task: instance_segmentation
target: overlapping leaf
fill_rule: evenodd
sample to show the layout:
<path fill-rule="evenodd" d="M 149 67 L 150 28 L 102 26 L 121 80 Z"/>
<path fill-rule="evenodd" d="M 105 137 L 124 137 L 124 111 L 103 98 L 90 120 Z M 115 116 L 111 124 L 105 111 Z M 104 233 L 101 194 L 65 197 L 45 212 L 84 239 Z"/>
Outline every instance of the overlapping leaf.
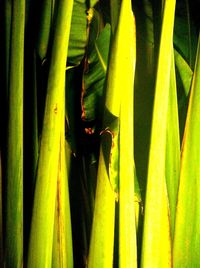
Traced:
<path fill-rule="evenodd" d="M 105 107 L 101 145 L 100 152 L 99 166 L 97 178 L 97 186 L 91 239 L 88 263 L 88 267 L 112 267 L 113 263 L 114 231 L 115 209 L 115 200 L 118 200 L 119 158 L 119 135 L 120 131 L 119 124 L 120 111 L 121 107 L 121 99 L 123 95 L 123 87 L 126 87 L 128 93 L 124 95 L 133 101 L 132 95 L 133 85 L 133 80 L 129 76 L 134 74 L 134 67 L 132 54 L 134 33 L 133 32 L 134 27 L 131 9 L 131 2 L 124 0 L 121 5 L 119 22 L 117 27 L 116 34 L 113 40 L 108 68 L 108 77 L 107 79 Z M 130 254 L 127 258 L 126 251 L 124 253 L 126 241 L 121 240 L 121 248 L 120 252 L 121 260 L 121 265 L 130 263 L 130 255 L 135 265 L 135 255 Z M 132 201 L 131 208 L 134 203 L 134 177 L 128 176 L 132 184 L 133 188 L 130 188 Z M 131 241 L 132 250 L 136 253 L 134 245 L 134 235 Z M 133 115 L 130 110 L 134 108 L 128 105 L 130 120 Z M 133 166 L 132 160 L 130 164 L 130 171 L 133 176 Z M 133 159 L 133 149 L 131 146 L 130 151 L 131 160 Z M 123 198 L 123 191 L 122 194 L 122 207 L 127 202 Z M 121 112 L 126 113 L 126 106 L 123 106 Z M 121 176 L 125 171 L 121 166 Z M 134 216 L 131 222 L 135 224 Z M 131 138 L 133 138 L 133 133 L 131 132 Z M 128 220 L 127 225 L 131 224 Z M 123 146 L 125 144 L 120 141 Z M 131 197 L 128 194 L 128 199 Z M 127 104 L 125 101 L 123 105 Z"/>
<path fill-rule="evenodd" d="M 170 82 L 169 95 L 168 108 L 167 119 L 166 150 L 165 155 L 166 153 L 166 158 L 165 169 L 167 188 L 168 192 L 169 204 L 169 211 L 171 235 L 173 241 L 175 222 L 176 209 L 177 201 L 177 195 L 179 182 L 180 168 L 180 147 L 179 124 L 178 112 L 177 93 L 176 82 L 175 71 L 174 58 L 174 54 L 172 53 L 171 69 L 170 74 Z"/>
<path fill-rule="evenodd" d="M 199 182 L 200 166 L 200 149 L 199 145 L 200 121 L 200 52 L 200 39 L 199 37 L 196 61 L 196 65 L 193 76 L 188 110 L 183 140 L 182 144 L 181 157 L 180 186 L 179 184 L 178 200 L 176 216 L 175 234 L 173 251 L 174 267 L 198 267 L 200 262 L 200 256 L 199 252 L 200 242 L 200 230 L 199 226 L 200 214 L 200 202 L 199 198 L 200 194 Z"/>
<path fill-rule="evenodd" d="M 194 68 L 195 58 L 197 43 L 197 39 L 196 30 L 192 20 L 191 19 L 189 8 L 189 2 L 187 1 L 183 2 L 179 1 L 178 3 L 177 1 L 177 10 L 175 19 L 174 30 L 174 45 L 176 49 L 177 49 L 187 62 L 189 66 L 193 69 Z"/>
<path fill-rule="evenodd" d="M 70 66 L 73 65 L 79 65 L 83 58 L 85 53 L 85 49 L 87 42 L 87 37 L 88 39 L 87 32 L 87 16 L 86 12 L 88 8 L 86 5 L 86 1 L 84 0 L 77 0 L 75 1 L 74 1 L 72 17 L 71 29 L 70 31 L 69 46 L 68 48 L 66 47 L 68 50 L 68 63 Z"/>
<path fill-rule="evenodd" d="M 163 18 L 161 32 L 161 36 L 156 79 L 155 94 L 153 116 L 150 148 L 148 169 L 147 188 L 146 192 L 144 224 L 142 251 L 141 267 L 171 267 L 171 248 L 170 225 L 168 199 L 165 176 L 165 159 L 166 137 L 167 116 L 169 92 L 172 46 L 173 29 L 175 8 L 175 1 L 165 1 L 163 12 Z"/>
<path fill-rule="evenodd" d="M 110 27 L 108 23 L 100 34 L 98 38 L 94 43 L 93 49 L 89 55 L 88 60 L 88 70 L 84 73 L 83 78 L 84 87 L 83 106 L 84 115 L 83 119 L 87 121 L 91 121 L 97 119 L 102 118 L 103 114 L 102 112 L 103 108 L 103 91 L 107 68 L 108 56 L 110 41 Z"/>

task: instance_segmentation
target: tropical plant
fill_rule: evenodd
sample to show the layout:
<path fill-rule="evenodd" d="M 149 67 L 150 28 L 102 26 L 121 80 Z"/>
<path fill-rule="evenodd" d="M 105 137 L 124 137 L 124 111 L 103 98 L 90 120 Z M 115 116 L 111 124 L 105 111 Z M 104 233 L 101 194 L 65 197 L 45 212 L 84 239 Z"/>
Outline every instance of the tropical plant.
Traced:
<path fill-rule="evenodd" d="M 198 182 L 200 178 L 200 42 L 198 17 L 195 12 L 198 1 L 164 0 L 160 1 L 100 0 L 1 0 L 0 5 L 1 56 L 0 65 L 0 126 L 0 266 L 8 268 L 81 267 L 97 268 L 122 267 L 160 268 L 165 267 L 195 268 L 200 266 L 200 187 Z"/>

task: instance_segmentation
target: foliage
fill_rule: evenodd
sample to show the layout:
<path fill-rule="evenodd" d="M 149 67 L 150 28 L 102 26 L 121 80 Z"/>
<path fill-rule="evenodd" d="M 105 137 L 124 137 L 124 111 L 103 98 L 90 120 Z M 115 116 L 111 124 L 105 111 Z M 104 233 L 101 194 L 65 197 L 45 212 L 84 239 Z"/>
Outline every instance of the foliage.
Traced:
<path fill-rule="evenodd" d="M 200 267 L 200 207 L 199 169 L 200 165 L 199 136 L 200 116 L 200 48 L 199 25 L 195 12 L 197 1 L 153 0 L 136 1 L 124 0 L 36 0 L 1 0 L 0 5 L 1 40 L 0 81 L 0 260 L 0 267 L 87 267 L 91 268 L 128 267 Z"/>

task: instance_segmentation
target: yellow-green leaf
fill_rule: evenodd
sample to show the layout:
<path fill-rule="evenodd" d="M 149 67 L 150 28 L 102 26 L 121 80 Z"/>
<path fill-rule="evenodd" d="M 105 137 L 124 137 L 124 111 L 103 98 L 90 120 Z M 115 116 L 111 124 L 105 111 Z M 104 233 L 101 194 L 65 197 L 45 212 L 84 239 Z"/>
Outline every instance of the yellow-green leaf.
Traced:
<path fill-rule="evenodd" d="M 121 77 L 124 84 L 121 96 L 120 115 L 119 151 L 120 149 L 119 157 L 120 161 L 119 162 L 119 267 L 137 267 L 137 258 L 136 235 L 135 207 L 134 192 L 135 169 L 134 160 L 134 145 L 133 141 L 134 137 L 133 128 L 134 124 L 133 115 L 134 117 L 133 110 L 134 96 L 133 92 L 134 84 L 134 78 L 136 58 L 136 37 L 135 20 L 131 8 L 131 1 L 123 1 L 122 4 L 121 11 L 119 19 L 119 23 L 122 23 L 123 19 L 127 26 L 123 28 L 123 32 L 125 37 L 126 49 L 124 52 L 124 56 L 126 60 L 126 72 L 122 72 Z"/>
<path fill-rule="evenodd" d="M 158 61 L 155 90 L 155 94 L 152 126 L 148 170 L 147 184 L 145 205 L 144 212 L 144 226 L 142 246 L 142 250 L 141 267 L 171 267 L 171 244 L 170 229 L 169 208 L 166 182 L 165 177 L 165 158 L 166 136 L 168 101 L 170 82 L 170 76 L 172 48 L 172 42 L 175 7 L 175 0 L 167 0 L 164 5 L 162 26 L 161 31 L 161 37 Z"/>
<path fill-rule="evenodd" d="M 176 215 L 175 233 L 173 253 L 174 265 L 173 267 L 177 268 L 181 267 L 186 268 L 191 267 L 199 267 L 200 261 L 200 227 L 199 223 L 200 219 L 200 186 L 199 182 L 200 178 L 200 148 L 199 144 L 200 128 L 200 37 L 199 35 L 198 47 L 196 59 L 196 64 L 193 76 L 188 110 L 182 146 L 181 153 L 181 160 L 180 183 L 179 187 L 177 208 Z"/>
<path fill-rule="evenodd" d="M 95 201 L 94 214 L 91 237 L 88 263 L 88 267 L 92 268 L 95 267 L 113 267 L 114 232 L 115 210 L 115 201 L 118 197 L 119 159 L 119 122 L 121 103 L 121 98 L 123 95 L 123 90 L 124 86 L 128 87 L 128 94 L 130 94 L 129 90 L 133 89 L 133 76 L 130 80 L 130 75 L 134 75 L 134 58 L 132 58 L 134 45 L 131 41 L 134 41 L 134 28 L 133 19 L 131 11 L 131 1 L 127 0 L 123 0 L 121 5 L 119 21 L 116 30 L 113 40 L 110 55 L 110 60 L 108 66 L 108 70 L 107 89 L 106 94 L 104 120 L 103 125 L 104 129 L 102 133 L 102 140 L 100 152 L 99 166 L 97 178 L 97 187 Z M 133 192 L 132 197 L 134 206 L 134 187 L 129 191 Z M 131 157 L 130 172 L 132 172 L 133 164 Z M 127 112 L 123 105 L 123 119 L 125 114 Z M 129 106 L 128 114 L 134 108 Z M 133 148 L 130 148 L 130 151 L 133 157 Z M 127 100 L 127 94 L 123 104 L 124 105 Z M 111 140 L 110 144 L 108 137 L 111 136 Z M 134 178 L 131 179 L 134 186 Z M 133 221 L 135 224 L 135 219 L 133 214 Z M 126 41 L 128 37 L 128 43 Z"/>
<path fill-rule="evenodd" d="M 177 199 L 178 185 L 179 181 L 180 169 L 180 149 L 179 126 L 178 110 L 177 99 L 177 95 L 175 71 L 174 58 L 174 54 L 172 53 L 171 69 L 170 76 L 170 82 L 169 97 L 168 104 L 167 125 L 166 148 L 166 164 L 165 170 L 167 187 L 169 200 L 170 217 L 171 229 L 171 235 L 173 241 L 174 234 L 175 218 Z"/>

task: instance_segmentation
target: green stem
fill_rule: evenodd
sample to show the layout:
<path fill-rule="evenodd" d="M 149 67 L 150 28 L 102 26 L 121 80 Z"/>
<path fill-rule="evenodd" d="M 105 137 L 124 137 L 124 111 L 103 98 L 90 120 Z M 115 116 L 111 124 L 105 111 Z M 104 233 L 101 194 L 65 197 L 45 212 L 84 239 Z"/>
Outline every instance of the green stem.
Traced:
<path fill-rule="evenodd" d="M 53 236 L 54 222 L 55 205 L 57 189 L 57 177 L 59 165 L 60 139 L 60 135 L 64 122 L 63 114 L 64 108 L 65 74 L 67 54 L 73 4 L 73 0 L 60 0 L 58 3 L 57 15 L 56 19 L 50 67 L 47 88 L 47 92 L 43 125 L 37 175 L 34 202 L 33 213 L 29 246 L 28 263 L 28 268 L 36 267 L 38 268 L 51 267 L 52 257 Z"/>
<path fill-rule="evenodd" d="M 22 267 L 23 259 L 23 77 L 24 55 L 24 36 L 25 14 L 25 0 L 17 0 L 13 1 L 12 18 L 10 65 L 9 82 L 9 89 L 8 96 L 9 100 L 8 117 L 8 138 L 7 167 L 6 200 L 6 236 L 5 240 L 6 260 L 6 267 L 16 268 L 17 267 Z"/>

